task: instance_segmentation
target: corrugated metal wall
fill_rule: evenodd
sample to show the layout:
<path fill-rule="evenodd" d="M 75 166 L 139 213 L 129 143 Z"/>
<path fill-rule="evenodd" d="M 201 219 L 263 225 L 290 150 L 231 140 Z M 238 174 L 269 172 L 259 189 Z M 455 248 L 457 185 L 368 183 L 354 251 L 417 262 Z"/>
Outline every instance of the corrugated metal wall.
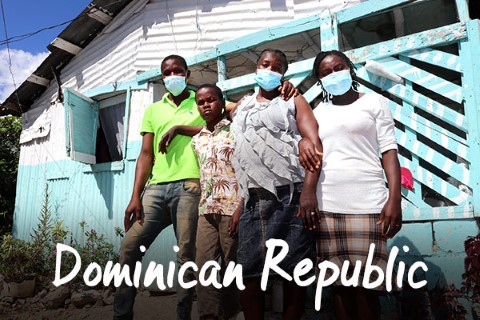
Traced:
<path fill-rule="evenodd" d="M 89 46 L 81 51 L 62 71 L 60 82 L 63 88 L 69 88 L 82 92 L 109 84 L 133 80 L 138 72 L 156 68 L 165 56 L 175 53 L 188 57 L 213 48 L 220 43 L 255 31 L 327 10 L 334 11 L 361 2 L 335 0 L 323 1 L 301 0 L 276 1 L 258 0 L 207 1 L 171 0 L 167 1 L 153 0 L 135 0 L 115 18 Z M 49 135 L 22 144 L 18 177 L 14 229 L 15 236 L 28 240 L 32 229 L 36 226 L 44 198 L 45 184 L 49 186 L 50 211 L 71 230 L 78 241 L 83 241 L 79 221 L 86 221 L 90 227 L 107 236 L 118 247 L 121 239 L 115 236 L 114 227 L 123 227 L 124 211 L 130 197 L 134 178 L 135 160 L 140 149 L 139 128 L 144 109 L 164 91 L 153 83 L 148 90 L 132 92 L 128 133 L 127 156 L 120 169 L 92 173 L 91 166 L 69 160 L 65 147 L 65 118 L 63 104 L 58 101 L 58 86 L 54 82 L 23 116 L 24 129 L 29 128 L 44 111 L 49 112 L 52 120 Z M 146 261 L 152 260 L 162 263 L 174 259 L 172 247 L 175 242 L 172 228 L 160 236 L 154 244 L 155 249 L 147 252 Z"/>

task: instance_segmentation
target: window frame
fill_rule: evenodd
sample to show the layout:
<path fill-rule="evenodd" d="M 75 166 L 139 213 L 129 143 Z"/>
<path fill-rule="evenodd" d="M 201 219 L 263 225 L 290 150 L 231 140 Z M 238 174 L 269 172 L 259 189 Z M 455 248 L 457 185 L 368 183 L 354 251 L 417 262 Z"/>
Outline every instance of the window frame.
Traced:
<path fill-rule="evenodd" d="M 128 131 L 129 127 L 132 90 L 148 90 L 148 83 L 139 83 L 135 81 L 123 82 L 119 82 L 102 86 L 92 89 L 87 90 L 82 93 L 65 87 L 65 91 L 71 91 L 95 102 L 98 106 L 96 117 L 96 126 L 98 129 L 100 102 L 101 100 L 105 100 L 118 94 L 125 94 L 125 104 L 124 127 L 123 133 L 124 139 L 122 149 L 122 159 L 116 161 L 100 163 L 88 163 L 76 159 L 72 159 L 69 151 L 69 157 L 74 161 L 78 161 L 85 164 L 84 173 L 91 173 L 107 171 L 122 171 L 124 168 L 124 162 L 127 158 Z M 67 111 L 67 106 L 65 106 L 66 114 L 66 128 L 66 141 L 67 149 L 71 147 L 69 143 L 71 135 L 69 123 L 71 120 Z"/>

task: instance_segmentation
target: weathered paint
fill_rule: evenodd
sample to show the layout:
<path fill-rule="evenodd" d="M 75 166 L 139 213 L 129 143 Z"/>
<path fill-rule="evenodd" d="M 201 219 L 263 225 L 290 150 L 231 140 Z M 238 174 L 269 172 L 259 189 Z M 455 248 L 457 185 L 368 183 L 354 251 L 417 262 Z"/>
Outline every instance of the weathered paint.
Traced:
<path fill-rule="evenodd" d="M 158 85 L 146 83 L 160 76 L 158 65 L 165 53 L 176 48 L 186 57 L 190 65 L 226 59 L 232 53 L 250 49 L 256 45 L 310 30 L 319 30 L 322 50 L 338 48 L 338 25 L 386 8 L 409 3 L 414 1 L 388 0 L 381 3 L 369 1 L 358 7 L 335 13 L 325 9 L 308 18 L 305 10 L 300 21 L 279 15 L 265 25 L 265 19 L 257 21 L 253 26 L 241 20 L 246 35 L 236 41 L 232 39 L 241 34 L 232 32 L 217 39 L 210 39 L 202 43 L 192 37 L 201 37 L 208 13 L 200 17 L 197 24 L 190 23 L 196 12 L 187 1 L 179 1 L 163 13 L 160 20 L 167 16 L 174 18 L 166 32 L 166 21 L 153 22 L 161 16 L 155 14 L 164 9 L 161 1 L 149 1 L 144 11 L 140 5 L 134 6 L 120 16 L 125 25 L 118 23 L 86 48 L 63 70 L 62 83 L 89 95 L 104 94 L 118 90 L 118 85 L 125 90 L 131 89 L 131 99 L 124 160 L 108 164 L 86 165 L 67 159 L 64 153 L 64 122 L 57 114 L 63 112 L 63 106 L 58 103 L 52 106 L 56 117 L 52 124 L 50 136 L 22 146 L 21 163 L 19 170 L 17 208 L 15 218 L 15 234 L 26 239 L 39 214 L 45 182 L 49 184 L 53 210 L 79 237 L 78 221 L 85 220 L 93 228 L 120 244 L 113 234 L 113 227 L 123 225 L 123 213 L 131 193 L 135 168 L 135 161 L 141 146 L 139 131 L 141 117 L 146 106 L 162 93 Z M 462 20 L 457 23 L 345 52 L 359 65 L 358 76 L 403 101 L 402 106 L 392 101 L 390 105 L 395 120 L 406 127 L 405 131 L 397 129 L 398 144 L 410 150 L 412 160 L 400 155 L 400 164 L 413 171 L 415 191 L 403 190 L 404 228 L 388 245 L 410 245 L 411 252 L 400 256 L 407 261 L 425 260 L 431 269 L 427 274 L 429 288 L 433 288 L 442 278 L 459 285 L 463 255 L 463 237 L 477 233 L 473 217 L 480 209 L 480 168 L 473 165 L 466 169 L 428 144 L 436 144 L 471 162 L 480 155 L 479 126 L 480 97 L 478 68 L 480 41 L 477 21 Z M 171 249 L 174 243 L 173 233 L 170 229 L 155 241 L 154 250 L 148 251 L 145 261 L 154 260 L 161 263 L 175 259 Z M 413 68 L 408 60 L 423 60 L 427 63 L 461 73 L 463 86 L 445 81 L 417 67 Z M 414 91 L 415 81 L 458 102 L 464 99 L 465 115 Z M 368 59 L 381 60 L 389 70 L 406 78 L 405 84 L 399 84 L 369 73 L 361 65 Z M 252 69 L 233 79 L 217 78 L 219 85 L 227 92 L 236 92 L 254 87 Z M 446 207 L 431 207 L 422 200 L 422 185 L 428 186 L 459 205 Z M 308 78 L 314 59 L 306 59 L 290 64 L 287 77 L 297 84 Z M 38 116 L 43 106 L 49 105 L 56 93 L 56 88 L 48 88 L 25 118 Z M 460 130 L 457 134 L 414 112 L 417 107 Z M 441 53 L 433 47 L 460 42 L 460 55 Z M 444 179 L 443 174 L 449 175 L 472 188 L 472 197 Z M 314 84 L 305 92 L 305 98 L 311 102 L 321 93 L 321 87 Z M 433 173 L 420 166 L 420 159 L 435 166 L 442 174 Z M 266 12 L 265 4 L 257 1 L 258 15 Z M 138 28 L 141 19 L 152 22 L 149 28 Z M 174 39 L 162 42 L 173 35 L 173 29 L 178 28 Z M 426 137 L 429 143 L 416 139 L 420 135 Z M 278 26 L 273 23 L 280 20 L 288 23 Z M 216 10 L 209 18 L 221 16 Z M 244 1 L 230 4 L 236 8 Z M 136 71 L 150 70 L 137 76 Z M 400 59 L 393 59 L 392 55 L 400 55 Z M 206 49 L 195 55 L 198 48 Z M 225 70 L 221 62 L 219 71 Z"/>
<path fill-rule="evenodd" d="M 422 49 L 428 47 L 439 45 L 444 45 L 461 40 L 467 37 L 465 25 L 460 23 L 456 23 L 451 25 L 437 28 L 415 34 L 402 37 L 372 45 L 367 46 L 349 51 L 347 54 L 354 63 L 360 63 L 370 59 L 375 60 L 416 49 Z"/>
<path fill-rule="evenodd" d="M 429 63 L 433 65 L 439 66 L 453 71 L 462 72 L 462 68 L 459 57 L 453 54 L 429 48 L 422 49 L 416 50 L 400 54 L 403 56 L 420 61 Z"/>
<path fill-rule="evenodd" d="M 478 208 L 475 212 L 476 217 L 480 215 L 480 183 L 480 166 L 473 165 L 480 156 L 480 133 L 479 129 L 480 123 L 480 91 L 477 89 L 480 88 L 480 73 L 477 71 L 480 70 L 480 29 L 479 20 L 472 20 L 466 22 L 468 36 L 469 41 L 463 40 L 459 42 L 459 55 L 461 60 L 461 64 L 469 67 L 464 69 L 462 76 L 465 116 L 469 119 L 468 132 L 468 139 L 471 155 L 470 160 L 472 164 L 470 167 L 471 179 L 471 186 L 474 194 L 473 201 L 474 208 Z"/>
<path fill-rule="evenodd" d="M 401 230 L 398 233 L 392 240 L 388 242 L 389 251 L 395 245 L 399 250 L 399 256 L 416 256 L 414 257 L 432 255 L 434 252 L 434 245 L 432 237 L 432 223 L 428 222 L 419 222 L 415 223 L 404 223 Z M 402 247 L 405 245 L 409 247 L 409 251 L 405 252 Z M 414 241 L 411 241 L 412 235 L 416 235 Z"/>
<path fill-rule="evenodd" d="M 468 236 L 474 235 L 478 233 L 478 229 L 475 223 L 471 223 L 469 224 L 462 221 L 434 221 L 433 224 L 433 228 L 435 235 L 435 239 L 439 252 L 443 252 L 445 254 L 455 253 L 456 254 L 464 254 L 464 242 Z"/>

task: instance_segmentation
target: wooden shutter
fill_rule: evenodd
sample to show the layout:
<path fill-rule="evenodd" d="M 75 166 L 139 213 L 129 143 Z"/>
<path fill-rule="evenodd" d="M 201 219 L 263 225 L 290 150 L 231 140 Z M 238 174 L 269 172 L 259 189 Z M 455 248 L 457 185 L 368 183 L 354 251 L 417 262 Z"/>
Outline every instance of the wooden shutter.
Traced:
<path fill-rule="evenodd" d="M 96 138 L 98 126 L 98 103 L 91 99 L 81 94 L 70 89 L 66 88 L 64 91 L 64 99 L 66 131 L 66 143 L 67 153 L 71 159 L 82 162 L 92 164 L 96 163 L 96 159 L 95 155 L 96 149 Z"/>

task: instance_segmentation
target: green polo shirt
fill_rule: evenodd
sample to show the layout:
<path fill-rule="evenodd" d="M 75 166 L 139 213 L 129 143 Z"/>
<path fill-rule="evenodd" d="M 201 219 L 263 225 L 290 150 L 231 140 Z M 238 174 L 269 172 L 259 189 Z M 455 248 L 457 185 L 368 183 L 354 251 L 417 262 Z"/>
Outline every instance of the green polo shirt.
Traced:
<path fill-rule="evenodd" d="M 168 92 L 163 96 L 161 100 L 147 107 L 143 119 L 140 134 L 150 133 L 154 133 L 154 143 L 153 147 L 155 160 L 152 170 L 152 177 L 148 184 L 162 183 L 191 178 L 200 178 L 198 162 L 191 144 L 191 137 L 181 135 L 177 135 L 173 140 L 168 148 L 166 154 L 161 154 L 158 150 L 159 143 L 163 135 L 174 125 L 181 125 L 204 126 L 205 122 L 198 111 L 195 99 L 195 92 L 190 91 L 190 96 L 177 107 L 172 101 L 168 99 Z"/>

